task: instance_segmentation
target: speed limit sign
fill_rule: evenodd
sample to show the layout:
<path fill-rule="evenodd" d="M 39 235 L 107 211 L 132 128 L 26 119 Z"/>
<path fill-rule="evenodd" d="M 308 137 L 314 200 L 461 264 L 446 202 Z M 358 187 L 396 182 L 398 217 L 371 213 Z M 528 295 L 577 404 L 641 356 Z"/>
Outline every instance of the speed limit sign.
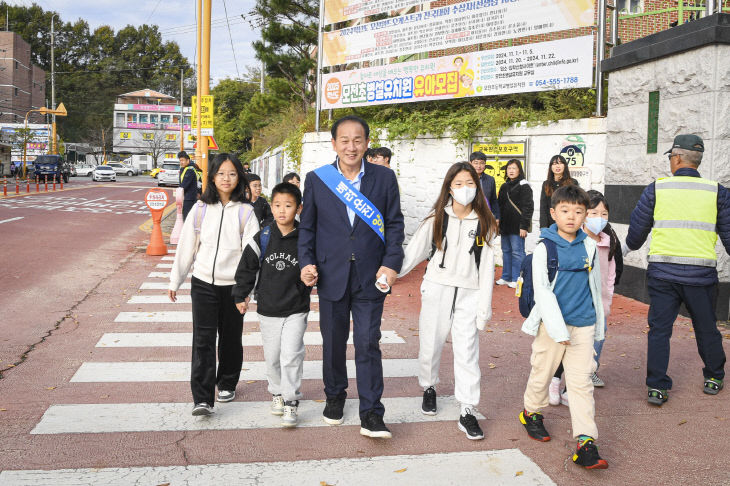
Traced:
<path fill-rule="evenodd" d="M 560 154 L 566 159 L 568 166 L 573 167 L 582 167 L 584 164 L 584 155 L 582 151 L 578 146 L 574 145 L 568 145 L 561 150 Z"/>

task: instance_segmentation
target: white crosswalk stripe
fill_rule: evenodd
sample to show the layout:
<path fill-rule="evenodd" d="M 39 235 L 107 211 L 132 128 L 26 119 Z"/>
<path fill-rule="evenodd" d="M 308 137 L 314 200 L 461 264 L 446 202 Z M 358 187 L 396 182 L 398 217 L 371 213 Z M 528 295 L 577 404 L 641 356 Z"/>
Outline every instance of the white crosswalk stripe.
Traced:
<path fill-rule="evenodd" d="M 270 414 L 270 401 L 260 402 L 235 402 L 216 404 L 216 413 L 207 417 L 195 417 L 191 415 L 192 404 L 186 403 L 79 404 L 53 405 L 44 414 L 41 420 L 30 433 L 36 434 L 98 433 L 121 432 L 216 430 L 280 428 L 280 419 Z M 382 398 L 386 411 L 385 423 L 402 423 L 429 422 L 459 420 L 460 407 L 453 396 L 441 396 L 439 415 L 429 416 L 421 413 L 421 397 Z M 298 409 L 299 427 L 329 427 L 322 419 L 323 403 L 302 399 Z M 347 399 L 345 407 L 343 425 L 359 425 L 358 399 Z M 478 413 L 477 418 L 484 419 Z"/>
<path fill-rule="evenodd" d="M 156 311 L 151 312 L 120 312 L 114 321 L 120 323 L 125 322 L 153 322 L 157 323 L 164 322 L 171 322 L 192 323 L 192 311 Z M 257 312 L 247 312 L 244 317 L 244 322 L 258 322 L 259 318 Z M 315 311 L 310 311 L 308 317 L 308 322 L 315 322 L 319 321 L 319 312 Z"/>
<path fill-rule="evenodd" d="M 151 272 L 148 276 L 148 278 L 160 278 L 169 279 L 170 277 L 170 272 Z M 187 276 L 189 279 L 192 275 L 192 273 L 188 273 Z"/>
<path fill-rule="evenodd" d="M 140 285 L 140 290 L 167 290 L 169 287 L 169 282 L 145 282 Z M 180 289 L 191 289 L 191 282 L 183 282 L 179 288 Z"/>
<path fill-rule="evenodd" d="M 420 484 L 433 485 L 459 485 L 474 484 L 477 477 L 480 484 L 508 486 L 528 485 L 539 486 L 550 486 L 555 484 L 533 461 L 516 448 L 505 450 L 441 453 L 433 454 L 386 456 L 299 461 L 148 467 L 15 471 L 0 471 L 0 484 L 7 486 L 35 486 L 41 484 L 52 484 L 56 486 L 127 486 L 131 484 L 170 484 L 174 485 L 199 483 L 203 481 L 208 484 L 233 484 L 243 486 L 266 485 L 317 484 L 344 484 L 343 479 L 348 486 L 370 486 L 376 484 L 399 486 Z"/>
<path fill-rule="evenodd" d="M 163 261 L 174 261 L 175 257 L 173 256 L 164 256 L 160 259 Z"/>
<path fill-rule="evenodd" d="M 167 295 L 135 295 L 130 298 L 127 303 L 132 304 L 172 304 L 172 303 Z M 175 304 L 192 304 L 191 295 L 187 294 L 182 295 L 177 294 Z"/>
<path fill-rule="evenodd" d="M 192 342 L 192 333 L 105 333 L 97 343 L 96 347 L 120 348 L 129 347 L 190 347 Z M 261 332 L 243 333 L 242 339 L 244 346 L 263 346 Z M 406 342 L 394 331 L 381 331 L 381 344 L 401 344 Z M 304 336 L 304 344 L 312 346 L 317 345 L 322 346 L 322 337 L 320 332 L 306 332 Z M 353 345 L 352 332 L 348 340 L 348 344 Z"/>
<path fill-rule="evenodd" d="M 84 362 L 71 379 L 71 382 L 182 382 L 190 380 L 190 362 L 147 362 L 125 361 L 121 362 Z M 383 359 L 383 377 L 412 377 L 417 376 L 419 362 L 415 359 Z M 252 361 L 242 363 L 241 381 L 254 380 L 266 380 L 266 367 L 264 361 Z M 303 379 L 322 379 L 322 361 L 306 360 L 303 366 Z M 355 377 L 355 360 L 346 360 L 348 376 Z"/>
<path fill-rule="evenodd" d="M 163 268 L 171 269 L 173 266 L 173 264 L 169 263 L 161 263 L 156 265 L 156 268 L 158 268 L 165 269 Z"/>

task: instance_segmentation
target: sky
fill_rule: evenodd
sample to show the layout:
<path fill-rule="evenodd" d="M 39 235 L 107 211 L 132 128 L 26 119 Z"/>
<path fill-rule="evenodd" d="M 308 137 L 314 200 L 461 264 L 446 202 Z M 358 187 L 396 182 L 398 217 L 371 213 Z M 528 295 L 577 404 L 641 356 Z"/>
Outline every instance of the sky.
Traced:
<path fill-rule="evenodd" d="M 177 42 L 183 55 L 187 57 L 192 67 L 195 63 L 196 33 L 196 0 L 24 0 L 11 3 L 28 6 L 34 2 L 46 10 L 52 10 L 59 13 L 64 22 L 75 22 L 79 17 L 88 23 L 91 31 L 102 25 L 108 25 L 118 30 L 128 25 L 157 24 L 164 40 Z M 211 67 L 211 87 L 221 79 L 238 77 L 236 65 L 242 77 L 247 72 L 246 66 L 254 67 L 259 66 L 251 43 L 260 38 L 260 33 L 240 16 L 249 12 L 255 6 L 255 0 L 212 0 Z M 231 35 L 226 24 L 224 2 L 227 9 Z M 233 43 L 233 51 L 231 47 L 231 36 Z"/>

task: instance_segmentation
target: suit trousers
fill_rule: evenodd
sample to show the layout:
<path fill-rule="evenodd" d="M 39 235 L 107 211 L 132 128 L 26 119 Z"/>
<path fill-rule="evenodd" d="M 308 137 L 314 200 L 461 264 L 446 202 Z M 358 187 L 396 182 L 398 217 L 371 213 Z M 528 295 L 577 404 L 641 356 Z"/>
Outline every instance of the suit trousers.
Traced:
<path fill-rule="evenodd" d="M 375 299 L 362 297 L 363 292 L 354 263 L 351 261 L 347 287 L 342 298 L 337 301 L 330 301 L 320 297 L 320 328 L 323 340 L 323 366 L 324 390 L 327 398 L 345 398 L 347 394 L 348 380 L 346 364 L 346 349 L 350 328 L 350 313 L 353 321 L 353 339 L 355 350 L 356 377 L 359 400 L 359 409 L 361 418 L 371 409 L 382 416 L 385 410 L 381 400 L 384 386 L 382 360 L 379 344 L 381 333 L 380 329 L 385 296 Z"/>
<path fill-rule="evenodd" d="M 670 352 L 670 341 L 674 323 L 677 317 L 680 304 L 684 303 L 691 317 L 699 354 L 704 364 L 703 371 L 704 378 L 724 379 L 724 368 L 726 357 L 723 347 L 722 336 L 716 325 L 715 306 L 717 295 L 717 284 L 706 286 L 690 286 L 648 277 L 648 291 L 650 299 L 648 318 L 649 323 L 646 386 L 667 391 L 672 388 L 672 380 L 667 374 Z"/>
<path fill-rule="evenodd" d="M 286 317 L 267 317 L 259 314 L 260 326 L 267 371 L 268 391 L 273 395 L 281 395 L 285 401 L 294 401 L 303 398 L 300 390 L 303 371 L 303 364 L 305 356 L 304 334 L 306 330 L 308 312 L 290 315 Z"/>
<path fill-rule="evenodd" d="M 193 333 L 191 375 L 191 387 L 194 403 L 205 402 L 212 406 L 214 405 L 216 384 L 219 390 L 234 391 L 238 383 L 242 367 L 243 354 L 242 339 L 243 315 L 237 310 L 231 294 L 232 286 L 216 286 L 192 277 L 191 282 L 191 294 L 193 318 Z M 218 368 L 216 374 L 216 340 L 218 336 Z"/>
<path fill-rule="evenodd" d="M 421 311 L 419 319 L 419 385 L 424 388 L 436 385 L 439 381 L 439 370 L 443 348 L 450 331 L 452 338 L 452 344 L 454 364 L 455 397 L 464 406 L 476 407 L 480 399 L 480 379 L 478 330 L 476 326 L 476 312 L 479 290 L 453 287 L 424 280 L 421 286 Z"/>
<path fill-rule="evenodd" d="M 565 377 L 569 402 L 573 437 L 576 438 L 580 435 L 587 435 L 596 438 L 598 433 L 595 421 L 595 404 L 593 395 L 594 387 L 590 376 L 595 368 L 593 342 L 594 344 L 595 326 L 578 327 L 566 325 L 570 336 L 570 345 L 564 345 L 556 342 L 550 337 L 545 329 L 545 325 L 541 323 L 532 345 L 531 370 L 524 396 L 524 408 L 529 413 L 539 412 L 549 404 L 548 387 L 555 372 L 562 360 L 565 371 Z"/>
<path fill-rule="evenodd" d="M 191 200 L 185 199 L 183 202 L 183 208 L 182 212 L 183 216 L 183 220 L 185 220 L 186 219 L 188 214 L 193 207 L 194 207 L 197 202 L 197 200 Z"/>

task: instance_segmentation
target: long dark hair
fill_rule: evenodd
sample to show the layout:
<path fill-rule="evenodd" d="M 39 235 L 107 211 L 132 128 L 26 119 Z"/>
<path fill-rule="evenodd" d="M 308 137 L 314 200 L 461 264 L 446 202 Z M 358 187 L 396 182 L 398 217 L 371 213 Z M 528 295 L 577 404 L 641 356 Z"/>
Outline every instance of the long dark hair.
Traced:
<path fill-rule="evenodd" d="M 242 202 L 246 203 L 250 201 L 247 195 L 247 190 L 250 193 L 248 182 L 241 163 L 235 155 L 226 153 L 218 153 L 212 160 L 208 168 L 207 177 L 207 183 L 205 191 L 201 196 L 201 200 L 207 204 L 216 204 L 221 200 L 214 182 L 215 176 L 223 163 L 229 161 L 232 163 L 238 175 L 238 181 L 230 196 L 230 201 Z"/>
<path fill-rule="evenodd" d="M 486 242 L 490 242 L 493 237 L 496 236 L 496 221 L 487 204 L 486 199 L 482 190 L 478 175 L 469 162 L 457 162 L 449 168 L 444 179 L 439 196 L 434 205 L 431 213 L 428 217 L 434 217 L 433 236 L 433 240 L 438 250 L 442 250 L 442 243 L 444 238 L 443 227 L 444 210 L 448 203 L 451 197 L 450 191 L 452 182 L 456 175 L 462 171 L 467 171 L 470 175 L 475 184 L 477 191 L 474 199 L 471 204 L 479 219 L 481 232 L 480 237 Z"/>
<path fill-rule="evenodd" d="M 618 237 L 609 222 L 602 231 L 610 236 L 609 256 L 609 260 L 613 259 L 617 251 L 621 251 L 621 245 Z M 601 203 L 603 203 L 606 209 L 610 213 L 608 201 L 602 193 L 596 190 L 589 190 L 587 193 L 590 201 L 588 209 L 594 209 Z"/>
<path fill-rule="evenodd" d="M 569 167 L 566 160 L 563 156 L 558 154 L 551 157 L 548 168 L 547 183 L 544 189 L 546 196 L 551 197 L 554 191 L 553 186 L 555 182 L 555 176 L 552 170 L 552 165 L 556 162 L 563 164 L 564 168 L 563 175 L 558 184 L 560 187 L 575 183 L 570 174 Z"/>

